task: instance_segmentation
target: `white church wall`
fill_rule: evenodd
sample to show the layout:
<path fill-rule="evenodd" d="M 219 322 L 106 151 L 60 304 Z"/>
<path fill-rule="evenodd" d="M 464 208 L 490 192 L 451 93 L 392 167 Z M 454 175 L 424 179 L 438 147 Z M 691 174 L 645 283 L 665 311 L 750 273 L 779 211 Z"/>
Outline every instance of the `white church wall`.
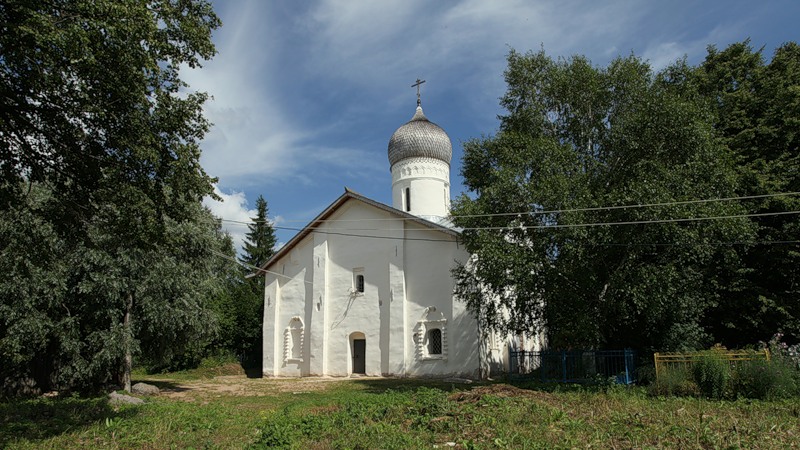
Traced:
<path fill-rule="evenodd" d="M 268 268 L 273 274 L 266 274 L 264 324 L 264 374 L 268 376 L 301 376 L 316 375 L 347 376 L 353 373 L 353 339 L 365 339 L 365 375 L 420 376 L 479 376 L 479 365 L 477 324 L 461 302 L 454 300 L 452 278 L 450 272 L 455 260 L 464 261 L 468 255 L 456 242 L 454 236 L 431 229 L 357 200 L 351 200 L 344 203 L 312 232 Z M 421 324 L 428 330 L 439 328 L 441 356 L 428 357 L 419 352 L 426 343 L 414 337 Z M 300 333 L 302 327 L 302 355 L 293 354 L 294 337 Z M 364 291 L 359 293 L 353 276 L 357 273 L 364 276 Z M 380 236 L 376 240 L 365 236 Z"/>
<path fill-rule="evenodd" d="M 308 237 L 301 242 L 297 244 L 293 250 L 272 266 L 270 270 L 274 271 L 278 274 L 273 276 L 276 282 L 276 304 L 274 308 L 274 327 L 272 335 L 273 343 L 273 374 L 279 376 L 301 376 L 309 373 L 310 340 L 308 338 L 311 317 L 306 305 L 310 303 L 312 292 L 311 286 L 312 282 L 311 259 L 312 238 Z M 295 318 L 299 319 L 302 323 L 302 330 L 298 342 L 292 329 L 296 323 Z M 293 350 L 296 345 L 300 346 L 299 356 Z"/>
<path fill-rule="evenodd" d="M 406 241 L 406 270 L 407 322 L 411 335 L 406 341 L 406 353 L 410 356 L 405 368 L 409 376 L 439 376 L 444 375 L 477 376 L 479 367 L 477 324 L 465 309 L 463 304 L 455 300 L 453 294 L 453 282 L 450 271 L 456 260 L 465 261 L 469 255 L 457 245 L 454 237 L 451 242 L 445 234 L 426 229 L 413 223 L 407 224 Z M 442 336 L 443 351 L 441 357 L 425 355 L 425 336 L 429 329 L 443 327 Z"/>
<path fill-rule="evenodd" d="M 339 211 L 324 225 L 324 229 L 336 233 L 328 236 L 330 258 L 329 262 L 330 314 L 327 375 L 344 376 L 352 374 L 352 333 L 362 333 L 366 342 L 365 371 L 367 375 L 382 375 L 388 366 L 387 334 L 390 291 L 388 265 L 389 256 L 394 254 L 397 242 L 388 238 L 398 226 L 389 214 L 357 201 L 350 201 L 341 207 Z M 354 282 L 355 271 L 364 276 L 364 292 L 358 292 Z M 376 238 L 366 238 L 361 235 L 380 237 Z M 358 236 L 345 236 L 341 234 L 353 234 Z"/>

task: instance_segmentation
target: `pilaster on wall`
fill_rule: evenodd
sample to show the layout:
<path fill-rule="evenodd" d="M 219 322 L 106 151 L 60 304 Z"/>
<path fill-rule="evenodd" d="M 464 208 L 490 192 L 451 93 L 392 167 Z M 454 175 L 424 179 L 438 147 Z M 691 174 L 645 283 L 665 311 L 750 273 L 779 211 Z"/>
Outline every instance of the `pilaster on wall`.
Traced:
<path fill-rule="evenodd" d="M 308 336 L 310 340 L 310 375 L 323 375 L 327 373 L 328 338 L 327 313 L 328 294 L 327 290 L 328 250 L 328 243 L 326 235 L 320 233 L 314 235 L 314 245 L 312 259 L 312 291 L 311 304 L 306 307 L 311 309 L 311 321 Z"/>
<path fill-rule="evenodd" d="M 264 376 L 274 376 L 278 375 L 278 369 L 279 361 L 276 355 L 283 354 L 277 352 L 282 342 L 279 336 L 281 333 L 276 322 L 276 317 L 278 317 L 280 288 L 278 279 L 274 276 L 266 275 L 264 297 L 264 310 L 262 326 L 263 345 L 262 350 L 262 372 Z"/>
<path fill-rule="evenodd" d="M 396 375 L 403 375 L 407 372 L 405 367 L 407 359 L 405 352 L 405 343 L 408 338 L 406 323 L 406 291 L 404 267 L 405 263 L 404 246 L 402 240 L 397 240 L 394 257 L 390 257 L 389 264 L 389 286 L 390 290 L 389 303 L 389 343 L 388 347 L 389 357 L 389 373 Z"/>

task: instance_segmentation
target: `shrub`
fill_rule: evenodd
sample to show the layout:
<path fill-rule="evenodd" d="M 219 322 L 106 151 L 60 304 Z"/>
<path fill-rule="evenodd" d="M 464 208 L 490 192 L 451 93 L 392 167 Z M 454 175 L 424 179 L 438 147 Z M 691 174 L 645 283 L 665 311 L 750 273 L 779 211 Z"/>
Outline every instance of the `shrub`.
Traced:
<path fill-rule="evenodd" d="M 702 354 L 693 365 L 692 369 L 694 380 L 702 394 L 709 398 L 718 399 L 725 398 L 730 392 L 731 367 L 727 359 L 716 350 L 710 350 Z"/>
<path fill-rule="evenodd" d="M 651 395 L 660 396 L 694 396 L 699 395 L 699 389 L 692 376 L 690 369 L 685 367 L 671 367 L 660 373 L 656 381 L 649 385 L 648 391 Z"/>
<path fill-rule="evenodd" d="M 738 365 L 732 383 L 733 393 L 740 397 L 760 399 L 772 399 L 787 398 L 797 394 L 796 378 L 796 371 L 779 357 L 769 361 L 762 360 L 744 361 Z"/>

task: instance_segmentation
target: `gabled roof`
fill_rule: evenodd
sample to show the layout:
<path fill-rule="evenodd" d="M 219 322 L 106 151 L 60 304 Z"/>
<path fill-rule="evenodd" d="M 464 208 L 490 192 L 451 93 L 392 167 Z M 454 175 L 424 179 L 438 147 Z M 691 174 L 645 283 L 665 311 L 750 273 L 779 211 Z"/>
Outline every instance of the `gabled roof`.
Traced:
<path fill-rule="evenodd" d="M 442 232 L 454 236 L 460 236 L 460 232 L 456 230 L 430 221 L 397 209 L 366 197 L 346 187 L 345 192 L 310 222 L 291 239 L 267 261 L 262 265 L 261 269 L 266 269 L 290 252 L 295 246 L 311 233 L 329 217 L 335 213 L 340 207 L 350 200 L 359 201 L 403 219 L 411 221 L 436 231 Z M 264 274 L 268 272 L 262 270 L 258 274 Z"/>

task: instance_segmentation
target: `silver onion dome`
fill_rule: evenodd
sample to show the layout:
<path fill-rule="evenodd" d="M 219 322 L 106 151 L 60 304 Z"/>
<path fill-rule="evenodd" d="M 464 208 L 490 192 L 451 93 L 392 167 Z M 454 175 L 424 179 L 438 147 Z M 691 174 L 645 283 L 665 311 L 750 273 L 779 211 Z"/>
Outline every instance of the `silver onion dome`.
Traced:
<path fill-rule="evenodd" d="M 388 146 L 388 157 L 391 166 L 404 159 L 415 157 L 426 157 L 441 160 L 449 165 L 452 157 L 452 144 L 447 134 L 443 129 L 426 118 L 421 107 L 417 106 L 416 111 L 411 120 L 397 129 L 391 137 Z"/>

